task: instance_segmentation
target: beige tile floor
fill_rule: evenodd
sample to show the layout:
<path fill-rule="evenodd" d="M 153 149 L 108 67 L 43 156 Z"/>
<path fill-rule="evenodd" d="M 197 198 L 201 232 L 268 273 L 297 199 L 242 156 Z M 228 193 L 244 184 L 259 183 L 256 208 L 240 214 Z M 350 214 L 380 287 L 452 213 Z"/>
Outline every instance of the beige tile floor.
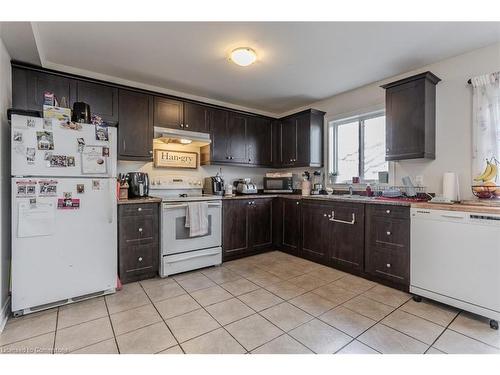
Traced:
<path fill-rule="evenodd" d="M 171 354 L 194 353 L 294 353 L 298 354 L 317 353 L 363 354 L 368 353 L 500 353 L 500 333 L 489 328 L 488 320 L 431 301 L 414 302 L 408 294 L 339 271 L 279 252 L 272 252 L 225 263 L 223 265 L 162 279 L 156 279 L 124 285 L 123 290 L 111 295 L 9 320 L 4 331 L 0 336 L 0 353 L 154 353 Z"/>

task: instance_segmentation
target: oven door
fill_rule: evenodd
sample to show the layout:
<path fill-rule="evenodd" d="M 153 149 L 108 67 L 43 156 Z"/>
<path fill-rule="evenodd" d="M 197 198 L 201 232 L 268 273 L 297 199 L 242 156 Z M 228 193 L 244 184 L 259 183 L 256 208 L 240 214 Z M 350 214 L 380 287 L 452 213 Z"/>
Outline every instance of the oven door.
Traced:
<path fill-rule="evenodd" d="M 163 203 L 162 208 L 162 222 L 161 245 L 162 255 L 170 255 L 195 250 L 204 249 L 221 246 L 221 219 L 222 203 L 219 201 L 210 201 L 208 204 L 208 220 L 209 224 L 208 233 L 205 235 L 194 237 L 189 237 L 189 228 L 185 228 L 186 215 L 188 204 L 180 202 Z"/>

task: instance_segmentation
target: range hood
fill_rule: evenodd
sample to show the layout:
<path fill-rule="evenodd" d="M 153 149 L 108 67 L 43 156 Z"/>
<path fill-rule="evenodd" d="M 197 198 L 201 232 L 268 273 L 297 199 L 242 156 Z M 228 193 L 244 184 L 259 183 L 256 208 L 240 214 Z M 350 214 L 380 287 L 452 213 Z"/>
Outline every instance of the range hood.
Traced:
<path fill-rule="evenodd" d="M 209 134 L 197 132 L 176 129 L 159 127 L 154 127 L 154 139 L 162 142 L 167 144 L 170 143 L 200 147 L 208 145 L 211 143 L 210 136 Z"/>

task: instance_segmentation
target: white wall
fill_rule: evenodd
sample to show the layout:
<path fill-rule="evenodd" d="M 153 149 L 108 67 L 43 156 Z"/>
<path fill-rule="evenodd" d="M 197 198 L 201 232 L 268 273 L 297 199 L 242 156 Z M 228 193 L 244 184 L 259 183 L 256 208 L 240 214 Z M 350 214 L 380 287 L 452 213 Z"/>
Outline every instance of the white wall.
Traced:
<path fill-rule="evenodd" d="M 437 85 L 436 114 L 436 157 L 435 161 L 415 160 L 395 162 L 395 183 L 399 184 L 402 176 L 409 175 L 413 177 L 423 175 L 425 184 L 430 192 L 442 193 L 442 176 L 444 172 L 453 171 L 459 174 L 461 194 L 463 198 L 471 198 L 472 194 L 470 188 L 471 182 L 472 88 L 466 83 L 470 77 L 500 70 L 500 43 L 429 65 L 407 73 L 352 90 L 312 104 L 308 106 L 327 112 L 326 119 L 330 120 L 384 108 L 384 91 L 380 85 L 408 76 L 429 70 L 443 80 Z M 304 108 L 298 108 L 285 114 L 293 113 Z"/>
<path fill-rule="evenodd" d="M 2 328 L 2 311 L 8 298 L 10 273 L 10 207 L 10 130 L 7 118 L 7 109 L 11 107 L 12 94 L 11 79 L 10 57 L 3 43 L 2 39 L 0 39 L 0 244 L 1 248 L 0 255 L 0 332 Z"/>

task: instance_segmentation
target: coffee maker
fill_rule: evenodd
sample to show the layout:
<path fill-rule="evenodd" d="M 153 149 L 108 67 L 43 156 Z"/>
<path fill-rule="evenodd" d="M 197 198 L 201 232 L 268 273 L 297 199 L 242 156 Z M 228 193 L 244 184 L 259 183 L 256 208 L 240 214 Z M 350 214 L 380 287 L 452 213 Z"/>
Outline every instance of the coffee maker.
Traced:
<path fill-rule="evenodd" d="M 129 196 L 134 197 L 147 197 L 149 193 L 149 177 L 147 173 L 139 172 L 131 172 L 127 174 L 127 179 L 129 186 Z"/>
<path fill-rule="evenodd" d="M 215 195 L 220 196 L 224 194 L 224 181 L 221 176 L 218 174 L 214 176 L 204 178 L 204 180 L 203 193 L 209 195 Z"/>

